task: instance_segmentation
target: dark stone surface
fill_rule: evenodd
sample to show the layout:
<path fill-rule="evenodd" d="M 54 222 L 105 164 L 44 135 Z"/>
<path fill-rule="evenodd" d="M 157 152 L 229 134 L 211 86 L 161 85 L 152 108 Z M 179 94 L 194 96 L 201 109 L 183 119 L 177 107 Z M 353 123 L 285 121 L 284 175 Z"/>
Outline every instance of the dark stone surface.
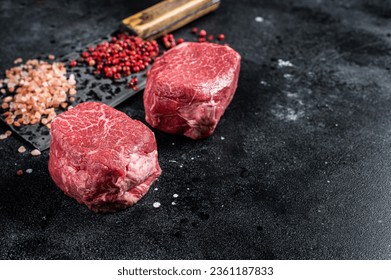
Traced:
<path fill-rule="evenodd" d="M 64 195 L 52 182 L 47 170 L 48 152 L 37 158 L 16 151 L 24 142 L 15 136 L 0 142 L 0 259 L 234 259 L 391 259 L 391 151 L 391 56 L 391 7 L 388 1 L 269 1 L 243 1 L 225 0 L 218 11 L 176 33 L 190 38 L 189 29 L 195 25 L 215 34 L 225 32 L 227 40 L 243 57 L 241 76 L 237 93 L 213 136 L 203 141 L 193 141 L 156 132 L 163 174 L 145 198 L 133 208 L 111 215 L 94 214 Z M 49 53 L 59 55 L 71 52 L 73 46 L 86 44 L 116 29 L 121 19 L 157 1 L 65 1 L 61 4 L 51 1 L 22 1 L 1 0 L 0 5 L 0 63 L 2 71 L 11 66 L 13 59 L 20 56 L 26 59 Z M 142 95 L 138 94 L 117 108 L 143 121 Z M 33 168 L 33 174 L 16 175 L 16 169 Z M 294 67 L 278 67 L 278 59 L 291 62 Z M 151 206 L 156 200 L 163 204 L 158 210 Z M 6 125 L 0 125 L 0 134 L 6 130 Z M 254 21 L 257 16 L 263 17 L 263 22 Z"/>

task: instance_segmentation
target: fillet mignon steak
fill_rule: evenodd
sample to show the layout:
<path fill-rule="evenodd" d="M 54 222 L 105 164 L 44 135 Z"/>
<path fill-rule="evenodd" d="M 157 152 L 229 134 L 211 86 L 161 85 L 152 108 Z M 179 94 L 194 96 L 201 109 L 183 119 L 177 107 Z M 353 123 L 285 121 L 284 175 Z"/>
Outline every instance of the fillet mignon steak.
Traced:
<path fill-rule="evenodd" d="M 230 47 L 209 43 L 182 43 L 164 54 L 156 60 L 149 73 L 144 95 L 144 103 L 146 115 L 146 120 L 151 126 L 168 133 L 182 134 L 193 139 L 205 138 L 212 134 L 225 110 L 231 101 L 237 87 L 240 68 L 240 55 Z"/>
<path fill-rule="evenodd" d="M 132 119 L 125 114 L 101 103 L 87 102 L 78 105 L 74 108 L 55 117 L 51 124 L 51 139 L 50 148 L 49 171 L 54 182 L 69 196 L 84 204 L 94 212 L 111 212 L 134 205 L 139 199 L 145 195 L 151 185 L 162 173 L 158 162 L 156 141 L 153 132 L 146 126 L 140 122 Z"/>

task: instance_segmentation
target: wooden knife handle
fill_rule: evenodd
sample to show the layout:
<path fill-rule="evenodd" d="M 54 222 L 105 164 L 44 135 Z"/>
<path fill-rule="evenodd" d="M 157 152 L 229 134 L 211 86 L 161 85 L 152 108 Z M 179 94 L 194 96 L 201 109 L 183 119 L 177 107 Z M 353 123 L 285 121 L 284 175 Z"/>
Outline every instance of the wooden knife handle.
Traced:
<path fill-rule="evenodd" d="M 220 4 L 220 0 L 165 0 L 155 5 L 125 19 L 122 21 L 122 25 L 126 27 L 131 33 L 135 34 L 144 39 L 153 39 L 161 36 L 179 28 L 196 19 L 208 13 L 217 9 Z"/>

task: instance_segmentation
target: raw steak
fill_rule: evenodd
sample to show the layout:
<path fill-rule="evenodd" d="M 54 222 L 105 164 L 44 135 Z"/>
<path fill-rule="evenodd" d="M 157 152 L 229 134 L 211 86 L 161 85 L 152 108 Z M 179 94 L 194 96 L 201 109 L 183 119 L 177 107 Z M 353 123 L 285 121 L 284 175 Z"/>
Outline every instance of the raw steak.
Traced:
<path fill-rule="evenodd" d="M 182 134 L 193 139 L 205 138 L 212 134 L 225 110 L 231 101 L 236 90 L 240 68 L 240 55 L 230 47 L 209 43 L 183 43 L 170 50 L 156 60 L 149 73 L 144 96 L 144 103 L 146 115 L 146 120 L 151 126 L 168 133 Z"/>
<path fill-rule="evenodd" d="M 54 182 L 69 196 L 86 205 L 93 211 L 111 212 L 134 205 L 139 199 L 145 195 L 151 185 L 162 173 L 158 162 L 156 141 L 153 133 L 150 129 L 140 122 L 132 119 L 125 114 L 101 103 L 87 102 L 79 105 L 72 109 L 57 116 L 51 124 L 51 137 L 49 167 L 49 171 Z"/>

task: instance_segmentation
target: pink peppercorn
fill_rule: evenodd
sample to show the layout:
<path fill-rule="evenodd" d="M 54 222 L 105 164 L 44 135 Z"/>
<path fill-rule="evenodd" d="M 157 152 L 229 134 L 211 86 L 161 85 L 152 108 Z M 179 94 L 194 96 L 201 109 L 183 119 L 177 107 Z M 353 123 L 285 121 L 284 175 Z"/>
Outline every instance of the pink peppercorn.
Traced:
<path fill-rule="evenodd" d="M 77 61 L 73 60 L 69 62 L 69 66 L 72 67 L 78 66 L 77 65 Z"/>
<path fill-rule="evenodd" d="M 219 41 L 223 41 L 225 39 L 225 35 L 224 34 L 220 34 L 219 36 L 218 34 L 218 39 Z"/>
<path fill-rule="evenodd" d="M 157 41 L 145 41 L 138 37 L 125 34 L 120 34 L 111 38 L 111 41 L 100 43 L 94 47 L 90 47 L 80 55 L 79 61 L 87 64 L 96 68 L 95 75 L 102 75 L 108 78 L 120 79 L 121 77 L 128 76 L 133 72 L 138 72 L 146 68 L 155 59 L 159 52 Z M 176 44 L 176 43 L 171 34 L 168 40 L 171 46 Z"/>
<path fill-rule="evenodd" d="M 205 37 L 207 33 L 206 32 L 206 31 L 202 29 L 201 31 L 200 29 L 199 36 L 201 37 Z"/>

